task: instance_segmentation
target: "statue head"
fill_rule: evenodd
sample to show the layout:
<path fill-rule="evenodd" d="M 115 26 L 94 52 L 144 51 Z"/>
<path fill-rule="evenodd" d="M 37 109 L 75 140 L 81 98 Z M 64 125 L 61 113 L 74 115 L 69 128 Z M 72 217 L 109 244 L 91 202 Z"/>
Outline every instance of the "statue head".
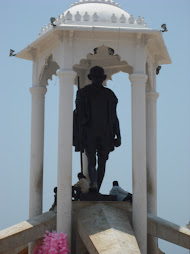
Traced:
<path fill-rule="evenodd" d="M 90 69 L 90 74 L 88 76 L 89 80 L 91 80 L 93 85 L 97 86 L 101 86 L 104 81 L 105 81 L 107 77 L 104 72 L 104 69 L 102 67 L 98 66 L 95 66 Z"/>

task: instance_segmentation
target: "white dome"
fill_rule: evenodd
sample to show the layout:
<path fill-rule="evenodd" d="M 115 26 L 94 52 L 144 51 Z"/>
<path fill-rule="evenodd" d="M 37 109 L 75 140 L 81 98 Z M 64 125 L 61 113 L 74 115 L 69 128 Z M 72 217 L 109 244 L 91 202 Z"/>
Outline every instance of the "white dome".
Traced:
<path fill-rule="evenodd" d="M 128 13 L 121 9 L 121 7 L 116 3 L 112 1 L 108 0 L 81 0 L 81 1 L 74 3 L 68 10 L 64 12 L 65 20 L 66 21 L 71 21 L 71 19 L 74 21 L 87 21 L 90 23 L 94 22 L 109 23 L 124 23 L 128 20 L 130 16 Z"/>
<path fill-rule="evenodd" d="M 106 26 L 117 27 L 121 27 L 134 29 L 139 28 L 148 28 L 143 18 L 142 19 L 139 15 L 136 19 L 125 11 L 115 2 L 111 0 L 81 0 L 71 5 L 69 9 L 63 13 L 54 21 L 54 25 L 62 27 L 62 26 L 69 25 L 80 26 L 84 27 L 89 26 L 97 26 L 102 27 Z M 52 25 L 50 24 L 43 26 L 39 35 L 40 36 L 52 29 Z"/>

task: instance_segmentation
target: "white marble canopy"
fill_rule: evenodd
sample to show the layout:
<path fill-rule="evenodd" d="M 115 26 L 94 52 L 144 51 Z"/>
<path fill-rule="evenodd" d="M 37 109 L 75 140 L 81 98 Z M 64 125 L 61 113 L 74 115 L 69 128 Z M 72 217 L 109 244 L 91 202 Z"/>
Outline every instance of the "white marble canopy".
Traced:
<path fill-rule="evenodd" d="M 32 96 L 31 146 L 31 159 L 30 198 L 30 218 L 42 212 L 43 165 L 45 97 L 48 81 L 53 75 L 57 75 L 59 79 L 59 119 L 58 142 L 58 189 L 57 230 L 67 232 L 69 240 L 71 239 L 71 214 L 72 156 L 73 85 L 78 83 L 76 76 L 81 78 L 81 88 L 88 83 L 87 75 L 91 67 L 98 65 L 103 67 L 107 76 L 107 80 L 111 79 L 112 75 L 121 71 L 129 74 L 129 78 L 131 82 L 132 112 L 132 156 L 133 178 L 133 225 L 138 243 L 143 254 L 147 254 L 147 211 L 156 215 L 157 207 L 156 186 L 157 180 L 156 176 L 157 166 L 157 140 L 156 103 L 158 96 L 156 88 L 156 69 L 159 65 L 172 63 L 163 39 L 161 31 L 148 28 L 143 18 L 139 17 L 135 18 L 122 9 L 116 2 L 108 0 L 83 0 L 73 4 L 70 8 L 61 14 L 55 21 L 53 27 L 50 23 L 42 28 L 37 38 L 25 48 L 16 54 L 17 57 L 33 61 L 32 89 L 30 89 Z M 157 248 L 157 243 L 150 239 L 151 253 L 156 253 L 151 248 Z"/>

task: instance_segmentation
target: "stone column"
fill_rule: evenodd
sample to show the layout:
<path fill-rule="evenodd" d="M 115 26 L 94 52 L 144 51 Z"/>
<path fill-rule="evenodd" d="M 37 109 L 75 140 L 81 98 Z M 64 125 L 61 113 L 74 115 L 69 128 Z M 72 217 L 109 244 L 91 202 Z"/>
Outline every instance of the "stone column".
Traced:
<path fill-rule="evenodd" d="M 132 103 L 132 155 L 133 193 L 133 228 L 142 254 L 147 254 L 147 190 L 146 167 L 146 106 L 145 89 L 147 77 L 145 74 L 135 73 L 130 75 L 130 79 L 132 87 L 132 97 L 131 95 Z"/>
<path fill-rule="evenodd" d="M 148 212 L 156 216 L 157 214 L 157 99 L 159 95 L 157 92 L 146 92 L 146 152 L 147 184 L 147 206 Z M 154 254 L 158 253 L 158 243 L 157 238 L 148 235 L 148 254 Z"/>
<path fill-rule="evenodd" d="M 76 73 L 71 70 L 58 70 L 57 73 L 59 80 L 59 116 L 58 139 L 58 179 L 57 202 L 57 232 L 63 232 L 68 235 L 68 239 L 69 243 L 71 239 L 71 228 L 72 206 L 72 195 L 71 191 L 72 181 L 72 144 L 73 122 L 73 88 L 75 75 Z"/>
<path fill-rule="evenodd" d="M 29 210 L 29 217 L 31 218 L 42 213 L 43 191 L 43 164 L 44 142 L 44 110 L 45 94 L 47 90 L 45 87 L 31 87 L 30 91 L 32 95 L 32 103 L 31 126 L 31 144 L 30 167 L 30 187 Z"/>

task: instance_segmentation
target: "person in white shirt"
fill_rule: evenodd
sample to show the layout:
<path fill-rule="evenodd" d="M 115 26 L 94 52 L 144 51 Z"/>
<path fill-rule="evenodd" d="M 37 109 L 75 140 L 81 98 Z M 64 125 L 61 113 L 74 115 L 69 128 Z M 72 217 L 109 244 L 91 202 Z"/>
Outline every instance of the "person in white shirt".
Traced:
<path fill-rule="evenodd" d="M 73 186 L 72 187 L 72 198 L 73 196 L 75 200 L 81 199 L 80 198 L 80 194 L 83 193 L 88 193 L 89 191 L 89 182 L 87 181 L 85 176 L 81 173 L 79 173 L 78 176 L 79 181 Z"/>
<path fill-rule="evenodd" d="M 119 186 L 118 181 L 113 181 L 113 185 L 112 189 L 111 189 L 109 194 L 112 195 L 118 196 L 117 197 L 117 201 L 130 201 L 132 204 L 132 194 L 124 190 Z"/>

